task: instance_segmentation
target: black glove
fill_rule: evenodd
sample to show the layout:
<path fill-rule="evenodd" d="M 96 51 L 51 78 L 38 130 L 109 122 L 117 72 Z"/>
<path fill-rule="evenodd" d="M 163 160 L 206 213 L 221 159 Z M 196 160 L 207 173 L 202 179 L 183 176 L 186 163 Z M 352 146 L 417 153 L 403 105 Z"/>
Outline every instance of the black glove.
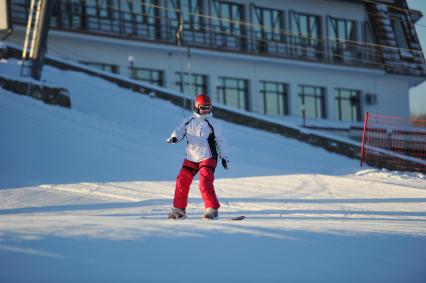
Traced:
<path fill-rule="evenodd" d="M 171 137 L 165 141 L 167 142 L 165 143 L 177 143 L 177 138 L 175 137 Z"/>
<path fill-rule="evenodd" d="M 229 161 L 226 157 L 221 159 L 222 165 L 225 170 L 229 170 Z"/>

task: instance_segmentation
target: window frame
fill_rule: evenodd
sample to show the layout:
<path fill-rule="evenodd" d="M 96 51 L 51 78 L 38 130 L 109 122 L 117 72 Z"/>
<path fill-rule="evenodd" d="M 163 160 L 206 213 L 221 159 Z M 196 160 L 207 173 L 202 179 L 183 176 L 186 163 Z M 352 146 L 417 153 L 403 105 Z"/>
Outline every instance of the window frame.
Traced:
<path fill-rule="evenodd" d="M 339 42 L 356 41 L 358 40 L 359 26 L 359 21 L 345 18 L 334 17 L 332 16 L 328 16 L 327 26 L 328 30 L 328 37 L 333 38 L 334 38 L 335 41 Z M 348 22 L 352 22 L 354 29 L 354 38 L 347 37 L 348 27 L 347 28 Z M 345 34 L 345 38 L 343 38 L 339 37 L 339 33 L 340 27 L 339 22 L 344 22 L 345 28 L 344 30 Z M 334 30 L 333 20 L 334 21 L 336 21 L 336 25 Z M 335 32 L 336 37 L 331 33 Z M 349 35 L 351 34 L 350 32 Z"/>
<path fill-rule="evenodd" d="M 394 32 L 395 42 L 397 43 L 398 47 L 404 49 L 408 49 L 410 48 L 409 43 L 409 38 L 408 34 L 404 25 L 404 21 L 403 17 L 396 14 L 392 14 L 392 16 L 390 19 L 392 30 Z M 397 22 L 400 29 L 397 29 L 396 25 L 395 25 Z"/>
<path fill-rule="evenodd" d="M 164 77 L 165 79 L 165 71 L 159 69 L 155 69 L 139 67 L 129 67 L 130 73 L 130 78 L 141 81 L 149 83 L 155 85 L 163 87 L 165 84 Z M 138 74 L 140 72 L 148 72 L 149 76 L 149 78 L 144 78 L 143 76 L 139 77 Z M 158 74 L 158 79 L 153 78 L 155 73 Z"/>
<path fill-rule="evenodd" d="M 207 15 L 206 11 L 205 2 L 202 0 L 167 0 L 167 3 L 170 3 L 172 8 L 167 10 L 168 14 L 168 19 L 171 20 L 171 24 L 172 29 L 176 29 L 179 27 L 181 14 L 178 10 L 182 10 L 184 30 L 197 31 L 206 31 L 207 18 L 204 16 Z"/>
<path fill-rule="evenodd" d="M 336 93 L 335 98 L 337 110 L 337 117 L 339 121 L 359 122 L 362 120 L 361 109 L 361 91 L 356 89 L 342 88 L 335 88 Z M 351 113 L 351 120 L 344 120 L 343 117 L 342 101 L 349 101 L 350 105 Z M 342 97 L 341 93 L 342 91 L 346 91 L 351 93 L 352 94 L 348 97 Z M 355 107 L 355 111 L 353 111 L 353 107 Z M 356 98 L 353 100 L 352 96 Z M 356 93 L 353 96 L 352 93 Z M 356 104 L 354 106 L 354 100 Z"/>
<path fill-rule="evenodd" d="M 175 74 L 175 86 L 177 86 L 178 87 L 180 92 L 185 93 L 185 89 L 189 89 L 189 94 L 191 94 L 191 85 L 194 86 L 194 98 L 197 94 L 202 93 L 208 95 L 208 75 L 195 73 L 181 72 L 177 71 L 173 74 Z M 192 78 L 195 83 L 191 84 L 191 81 L 186 80 L 189 76 L 190 74 Z M 203 82 L 202 84 L 198 84 L 198 77 L 199 79 L 200 77 Z"/>
<path fill-rule="evenodd" d="M 288 91 L 289 86 L 287 83 L 261 80 L 260 82 L 259 80 L 260 85 L 259 92 L 261 94 L 263 103 L 263 113 L 266 115 L 273 115 L 275 114 L 268 113 L 267 102 L 267 94 L 269 94 L 276 95 L 276 99 L 277 99 L 276 103 L 277 111 L 276 110 L 278 116 L 283 115 L 281 116 L 287 115 L 289 114 L 289 110 Z M 273 84 L 275 87 L 275 91 L 269 91 L 266 86 L 268 84 Z M 282 111 L 281 111 L 279 103 L 279 96 L 283 97 L 282 98 Z M 282 86 L 283 91 L 281 93 L 279 90 L 279 86 Z"/>
<path fill-rule="evenodd" d="M 211 32 L 210 37 L 211 43 L 215 48 L 223 49 L 245 51 L 247 50 L 249 38 L 247 35 L 246 16 L 245 4 L 218 0 L 211 0 L 210 3 L 209 27 Z"/>
<path fill-rule="evenodd" d="M 301 110 L 305 109 L 305 113 L 306 117 L 325 119 L 327 118 L 326 94 L 327 88 L 322 86 L 309 85 L 303 84 L 299 84 L 298 87 L 298 96 L 300 99 Z M 315 117 L 309 115 L 309 117 L 306 112 L 305 96 L 306 97 L 312 97 L 314 98 L 315 106 Z M 308 94 L 307 95 L 304 91 L 305 88 L 310 88 L 314 89 L 314 95 Z M 318 99 L 319 101 L 320 108 L 321 110 L 320 116 L 319 118 L 318 107 Z M 316 90 L 320 89 L 320 94 L 316 94 Z M 301 93 L 301 89 L 302 87 L 302 91 Z"/>
<path fill-rule="evenodd" d="M 319 48 L 321 45 L 320 41 L 322 34 L 322 16 L 320 15 L 301 12 L 290 10 L 289 13 L 289 19 L 290 25 L 289 29 L 291 33 L 293 38 L 304 38 L 304 45 Z M 307 26 L 308 30 L 307 30 L 306 34 L 301 30 L 300 25 L 300 19 L 292 21 L 294 17 L 299 17 L 301 16 L 307 17 L 308 21 L 307 22 Z M 317 32 L 314 37 L 310 36 L 314 33 L 311 32 L 312 25 L 310 23 L 312 18 L 316 18 L 317 26 L 316 28 Z M 294 30 L 293 22 L 296 24 L 297 30 Z M 312 44 L 312 41 L 317 41 L 317 44 Z"/>
<path fill-rule="evenodd" d="M 229 35 L 236 35 L 240 36 L 243 34 L 244 28 L 245 15 L 244 10 L 244 4 L 233 2 L 218 0 L 213 0 L 212 3 L 213 9 L 213 13 L 212 18 L 217 17 L 217 21 L 221 31 L 224 32 L 229 33 Z M 228 6 L 226 12 L 227 15 L 223 15 L 224 5 Z M 234 18 L 238 11 L 239 18 Z M 238 24 L 234 23 L 238 21 Z M 237 11 L 233 10 L 237 9 Z"/>
<path fill-rule="evenodd" d="M 118 74 L 119 72 L 119 66 L 114 64 L 106 63 L 95 62 L 85 61 L 79 61 L 79 63 L 89 67 L 96 68 L 96 69 L 112 73 L 114 74 Z"/>
<path fill-rule="evenodd" d="M 250 91 L 249 86 L 249 80 L 247 79 L 231 77 L 219 77 L 218 80 L 219 82 L 217 86 L 217 98 L 218 102 L 224 105 L 229 105 L 233 108 L 232 104 L 228 103 L 229 98 L 232 98 L 227 96 L 227 92 L 237 91 L 236 102 L 237 106 L 236 108 L 241 110 L 250 111 L 250 107 L 249 94 Z M 236 87 L 226 87 L 226 82 L 228 81 L 235 82 Z M 243 105 L 241 105 L 241 91 L 243 98 Z M 240 85 L 243 84 L 243 87 Z"/>
<path fill-rule="evenodd" d="M 284 41 L 285 39 L 284 33 L 285 29 L 285 14 L 284 10 L 271 8 L 267 7 L 252 5 L 251 10 L 255 16 L 253 20 L 255 35 L 255 39 L 263 39 L 271 40 L 276 41 Z M 269 23 L 264 23 L 265 16 L 265 12 L 270 12 L 272 15 Z M 262 37 L 259 38 L 256 36 L 259 31 Z M 273 24 L 277 22 L 279 26 L 277 27 Z M 264 29 L 267 27 L 271 29 L 270 31 Z M 273 12 L 275 12 L 278 14 L 274 17 Z"/>

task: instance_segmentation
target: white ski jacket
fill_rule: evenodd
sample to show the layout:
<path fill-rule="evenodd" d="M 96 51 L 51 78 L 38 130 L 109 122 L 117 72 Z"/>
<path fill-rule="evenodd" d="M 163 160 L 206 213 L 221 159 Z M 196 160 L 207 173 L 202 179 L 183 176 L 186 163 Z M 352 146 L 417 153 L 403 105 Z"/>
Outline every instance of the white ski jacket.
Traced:
<path fill-rule="evenodd" d="M 211 158 L 223 158 L 227 159 L 227 147 L 221 126 L 220 125 L 211 113 L 207 115 L 200 115 L 194 112 L 193 115 L 185 118 L 179 126 L 175 129 L 171 135 L 171 137 L 176 137 L 178 142 L 179 142 L 186 137 L 187 141 L 186 150 L 186 159 L 195 162 L 199 162 Z"/>

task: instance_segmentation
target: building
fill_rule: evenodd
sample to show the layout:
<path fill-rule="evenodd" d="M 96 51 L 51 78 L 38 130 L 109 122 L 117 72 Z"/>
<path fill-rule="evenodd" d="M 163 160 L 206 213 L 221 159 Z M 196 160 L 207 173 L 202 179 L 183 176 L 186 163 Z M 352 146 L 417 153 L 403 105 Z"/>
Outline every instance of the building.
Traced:
<path fill-rule="evenodd" d="M 415 22 L 422 17 L 421 12 L 409 9 L 405 0 L 275 0 L 253 1 L 231 0 L 227 1 L 209 0 L 55 0 L 48 44 L 48 54 L 53 55 L 193 95 L 200 92 L 208 93 L 217 103 L 241 110 L 275 116 L 293 115 L 354 122 L 361 121 L 365 111 L 386 115 L 409 117 L 409 89 L 423 82 L 426 77 L 425 61 L 414 26 Z M 8 41 L 22 45 L 30 0 L 17 0 L 11 5 L 15 31 Z"/>

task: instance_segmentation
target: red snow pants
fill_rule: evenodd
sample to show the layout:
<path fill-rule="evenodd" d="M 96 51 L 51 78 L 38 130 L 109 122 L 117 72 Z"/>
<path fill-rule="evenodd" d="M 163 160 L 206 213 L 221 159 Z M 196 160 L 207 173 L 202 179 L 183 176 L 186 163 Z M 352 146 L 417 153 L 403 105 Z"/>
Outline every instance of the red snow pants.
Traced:
<path fill-rule="evenodd" d="M 184 209 L 187 207 L 188 200 L 188 196 L 191 184 L 195 175 L 199 172 L 199 188 L 204 202 L 205 208 L 214 208 L 216 209 L 220 207 L 214 188 L 213 181 L 214 183 L 214 172 L 217 165 L 217 161 L 214 157 L 210 159 L 204 160 L 198 163 L 190 161 L 185 159 L 176 180 L 176 185 L 173 206 L 177 208 Z"/>

